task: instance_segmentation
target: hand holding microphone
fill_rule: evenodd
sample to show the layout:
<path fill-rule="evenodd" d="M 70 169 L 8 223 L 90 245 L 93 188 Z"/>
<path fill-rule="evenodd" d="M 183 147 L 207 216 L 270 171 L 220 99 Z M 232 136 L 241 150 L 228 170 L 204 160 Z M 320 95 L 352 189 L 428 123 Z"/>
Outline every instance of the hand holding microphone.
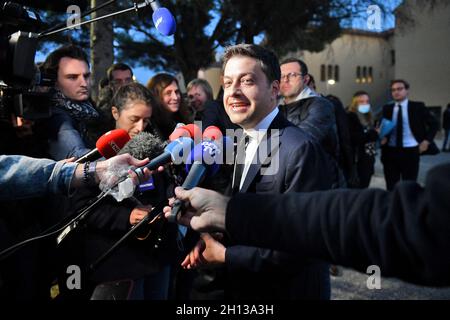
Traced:
<path fill-rule="evenodd" d="M 188 158 L 189 163 L 185 165 L 188 174 L 182 186 L 182 189 L 189 190 L 199 185 L 206 176 L 211 176 L 217 173 L 219 169 L 219 164 L 223 163 L 223 149 L 230 143 L 228 139 L 223 139 L 223 145 L 221 145 L 214 141 L 203 141 L 200 145 L 195 146 Z M 176 222 L 182 208 L 187 204 L 177 198 L 174 203 L 170 214 L 166 214 L 166 218 L 171 222 Z"/>

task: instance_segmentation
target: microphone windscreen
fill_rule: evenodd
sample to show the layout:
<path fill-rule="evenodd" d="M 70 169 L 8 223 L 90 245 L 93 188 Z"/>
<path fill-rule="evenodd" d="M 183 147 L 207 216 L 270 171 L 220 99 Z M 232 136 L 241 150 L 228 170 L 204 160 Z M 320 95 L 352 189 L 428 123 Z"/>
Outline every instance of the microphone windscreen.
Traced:
<path fill-rule="evenodd" d="M 118 153 L 130 139 L 130 137 L 126 130 L 120 129 L 116 129 L 108 132 L 104 134 L 98 139 L 96 143 L 96 147 L 98 151 L 102 156 L 106 158 L 110 158 L 118 154 Z"/>
<path fill-rule="evenodd" d="M 200 129 L 197 125 L 193 124 L 189 124 L 183 127 L 183 128 L 190 132 L 190 137 L 195 141 L 201 141 L 202 135 L 202 133 Z"/>
<path fill-rule="evenodd" d="M 156 136 L 150 133 L 146 132 L 141 132 L 132 138 L 121 150 L 119 154 L 123 154 L 128 153 L 137 159 L 141 160 L 147 158 L 152 159 L 158 156 L 163 153 L 165 145 L 163 141 Z"/>
<path fill-rule="evenodd" d="M 222 139 L 223 137 L 223 135 L 219 128 L 215 126 L 210 126 L 206 128 L 203 133 L 203 140 L 210 140 L 217 141 Z"/>
<path fill-rule="evenodd" d="M 176 23 L 175 19 L 168 9 L 163 7 L 156 10 L 155 10 L 152 16 L 153 22 L 156 28 L 162 35 L 169 36 L 174 34 L 176 30 Z"/>
<path fill-rule="evenodd" d="M 188 137 L 190 138 L 191 136 L 189 131 L 183 127 L 178 127 L 173 131 L 169 137 L 169 140 L 172 141 L 173 141 L 181 137 Z"/>

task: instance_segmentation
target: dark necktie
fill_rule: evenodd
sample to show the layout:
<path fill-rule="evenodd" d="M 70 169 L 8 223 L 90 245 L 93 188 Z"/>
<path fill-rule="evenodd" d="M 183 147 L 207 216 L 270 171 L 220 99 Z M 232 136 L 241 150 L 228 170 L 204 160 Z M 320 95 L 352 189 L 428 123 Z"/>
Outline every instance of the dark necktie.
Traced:
<path fill-rule="evenodd" d="M 396 147 L 401 148 L 403 147 L 403 125 L 402 108 L 400 104 L 398 104 L 397 122 L 396 127 Z"/>
<path fill-rule="evenodd" d="M 239 192 L 240 188 L 241 179 L 242 177 L 245 165 L 245 155 L 246 149 L 250 140 L 249 136 L 245 134 L 244 135 L 238 145 L 235 161 L 234 180 L 232 191 L 232 194 L 235 194 Z"/>

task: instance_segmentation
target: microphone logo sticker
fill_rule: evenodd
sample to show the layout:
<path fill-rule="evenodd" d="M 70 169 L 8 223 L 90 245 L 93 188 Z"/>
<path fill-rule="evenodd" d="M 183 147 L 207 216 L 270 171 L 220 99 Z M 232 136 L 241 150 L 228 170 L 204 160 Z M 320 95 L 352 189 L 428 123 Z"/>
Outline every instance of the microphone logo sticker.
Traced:
<path fill-rule="evenodd" d="M 203 160 L 206 164 L 210 165 L 216 163 L 217 163 L 217 158 L 220 156 L 221 152 L 216 143 L 207 141 L 202 142 L 203 152 Z"/>
<path fill-rule="evenodd" d="M 120 148 L 119 147 L 114 141 L 110 141 L 112 142 L 109 142 L 110 147 L 117 153 L 122 149 Z"/>
<path fill-rule="evenodd" d="M 159 17 L 156 21 L 155 24 L 155 26 L 158 30 L 159 25 L 162 23 L 163 19 L 163 17 Z"/>

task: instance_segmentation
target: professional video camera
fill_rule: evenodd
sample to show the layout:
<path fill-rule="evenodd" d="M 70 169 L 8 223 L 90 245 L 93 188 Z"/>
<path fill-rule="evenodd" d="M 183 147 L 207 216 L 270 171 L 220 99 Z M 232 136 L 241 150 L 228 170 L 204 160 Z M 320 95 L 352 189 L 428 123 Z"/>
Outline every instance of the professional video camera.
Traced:
<path fill-rule="evenodd" d="M 38 67 L 34 63 L 39 37 L 38 31 L 44 26 L 36 9 L 42 9 L 60 12 L 65 12 L 70 4 L 75 4 L 84 9 L 87 5 L 87 0 L 77 1 L 63 1 L 59 0 L 47 1 L 30 1 L 18 0 L 14 2 L 0 0 L 0 115 L 0 119 L 9 119 L 11 114 L 33 120 L 50 116 L 50 100 L 45 88 L 54 86 L 55 79 L 41 73 Z"/>
<path fill-rule="evenodd" d="M 167 36 L 173 35 L 176 30 L 176 20 L 167 8 L 161 7 L 158 0 L 133 0 L 134 5 L 132 7 L 76 24 L 58 29 L 59 25 L 44 32 L 37 33 L 43 25 L 37 12 L 29 7 L 65 13 L 68 7 L 75 5 L 79 7 L 82 12 L 88 7 L 88 0 L 20 0 L 10 1 L 0 0 L 0 120 L 9 118 L 11 114 L 31 120 L 50 116 L 50 99 L 45 92 L 45 87 L 52 87 L 56 80 L 44 74 L 35 66 L 34 61 L 37 45 L 40 38 L 79 26 L 133 11 L 137 12 L 151 5 L 153 12 L 152 19 L 156 28 L 162 35 Z M 83 13 L 83 17 L 115 1 L 108 2 Z"/>

